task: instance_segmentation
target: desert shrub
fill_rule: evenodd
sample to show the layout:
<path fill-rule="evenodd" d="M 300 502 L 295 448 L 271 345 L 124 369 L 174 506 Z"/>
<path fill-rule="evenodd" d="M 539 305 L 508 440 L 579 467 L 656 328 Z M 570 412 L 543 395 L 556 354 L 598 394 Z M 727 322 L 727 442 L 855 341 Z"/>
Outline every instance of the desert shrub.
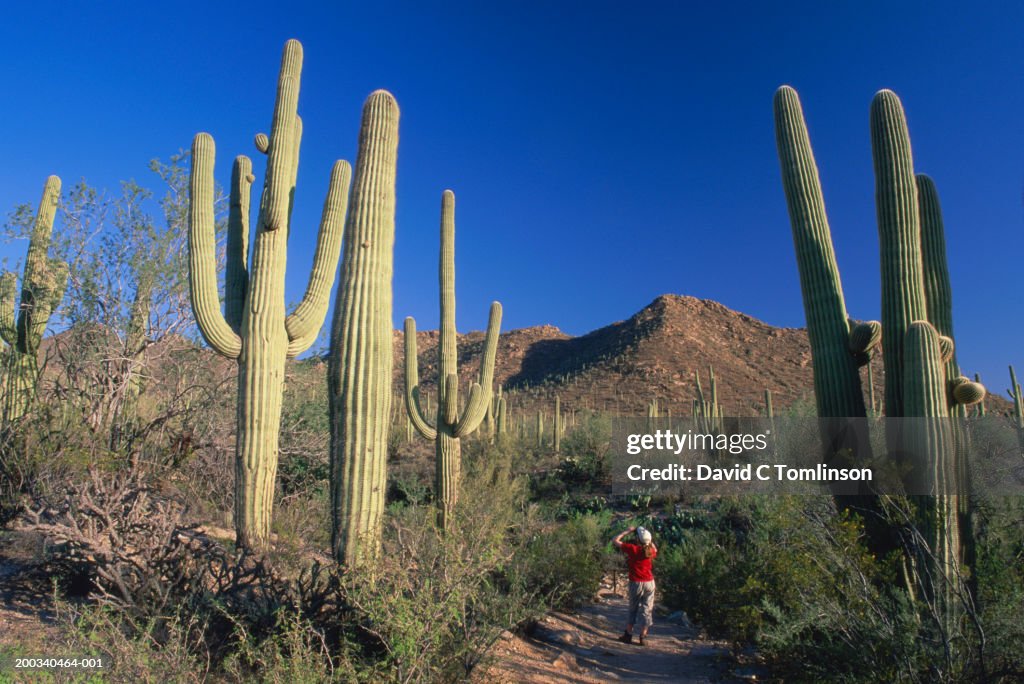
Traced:
<path fill-rule="evenodd" d="M 588 600 L 596 594 L 605 570 L 603 547 L 607 544 L 608 531 L 607 516 L 585 514 L 573 518 L 564 523 L 551 525 L 537 533 L 520 548 L 514 562 L 516 580 L 532 591 L 543 596 L 550 606 L 557 608 L 571 608 Z"/>
<path fill-rule="evenodd" d="M 119 608 L 137 617 L 161 614 L 170 605 L 203 588 L 199 584 L 212 548 L 196 531 L 196 526 L 186 522 L 184 506 L 163 496 L 147 483 L 141 469 L 133 467 L 123 471 L 110 473 L 92 467 L 83 482 L 69 484 L 61 497 L 44 497 L 25 511 L 26 527 L 46 537 L 51 545 L 48 561 L 55 577 L 84 578 L 88 583 L 90 591 L 99 602 Z"/>
<path fill-rule="evenodd" d="M 837 511 L 829 497 L 751 497 L 726 499 L 649 522 L 662 548 L 655 566 L 665 604 L 683 609 L 715 635 L 754 645 L 785 681 L 887 682 L 892 681 L 1016 681 L 1022 671 L 1019 644 L 1024 634 L 1019 617 L 1024 607 L 1024 573 L 1019 562 L 1024 549 L 1024 527 L 1020 523 L 1020 503 L 1007 500 L 982 508 L 975 526 L 978 549 L 975 577 L 978 610 L 967 598 L 956 632 L 941 634 L 927 604 L 904 591 L 898 554 L 877 559 L 866 549 L 863 522 L 850 514 Z"/>
<path fill-rule="evenodd" d="M 984 652 L 984 670 L 993 681 L 1024 681 L 1024 654 L 1020 647 L 1024 640 L 1024 561 L 1024 500 L 1020 497 L 995 497 L 989 500 L 979 501 L 975 517 L 976 529 L 977 556 L 974 579 L 981 620 L 986 638 Z"/>
<path fill-rule="evenodd" d="M 607 415 L 588 412 L 581 415 L 578 425 L 567 433 L 561 442 L 561 449 L 565 457 L 559 465 L 559 475 L 568 484 L 587 484 L 594 488 L 610 485 L 609 449 L 612 434 L 611 421 Z"/>
<path fill-rule="evenodd" d="M 538 506 L 528 502 L 525 479 L 510 472 L 515 453 L 507 448 L 482 445 L 466 450 L 462 497 L 446 535 L 436 528 L 434 506 L 408 501 L 387 511 L 382 557 L 357 567 L 340 569 L 317 552 L 283 537 L 302 528 L 293 516 L 312 507 L 313 492 L 298 493 L 284 508 L 276 544 L 266 557 L 238 553 L 210 538 L 188 520 L 188 511 L 151 485 L 144 469 L 100 473 L 67 489 L 63 497 L 33 511 L 35 530 L 52 539 L 51 567 L 57 574 L 85 573 L 89 580 L 87 602 L 62 602 L 69 640 L 90 653 L 104 653 L 124 664 L 125 681 L 158 678 L 173 681 L 461 681 L 480 664 L 497 635 L 538 615 L 551 605 L 564 605 L 592 594 L 600 578 L 599 549 L 608 517 L 584 516 L 564 524 L 545 517 Z"/>

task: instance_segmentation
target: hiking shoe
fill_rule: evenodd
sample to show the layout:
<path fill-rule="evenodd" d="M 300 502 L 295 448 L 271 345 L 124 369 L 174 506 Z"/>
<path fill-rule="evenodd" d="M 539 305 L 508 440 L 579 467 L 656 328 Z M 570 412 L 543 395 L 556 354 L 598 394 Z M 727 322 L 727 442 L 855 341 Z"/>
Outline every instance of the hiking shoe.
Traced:
<path fill-rule="evenodd" d="M 638 639 L 639 646 L 645 646 L 645 638 L 644 636 L 640 636 Z"/>
<path fill-rule="evenodd" d="M 632 635 L 628 633 L 625 633 L 618 638 L 619 641 L 628 644 L 632 644 Z"/>

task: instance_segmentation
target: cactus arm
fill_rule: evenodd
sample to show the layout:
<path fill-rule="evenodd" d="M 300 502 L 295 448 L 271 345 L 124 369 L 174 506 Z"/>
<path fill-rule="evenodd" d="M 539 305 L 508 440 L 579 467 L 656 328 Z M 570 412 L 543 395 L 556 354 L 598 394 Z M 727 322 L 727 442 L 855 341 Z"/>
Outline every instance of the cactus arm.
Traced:
<path fill-rule="evenodd" d="M 45 283 L 38 282 L 40 278 L 45 278 L 49 264 L 48 255 L 56 209 L 59 202 L 61 187 L 61 179 L 56 176 L 49 176 L 46 181 L 30 240 L 23 276 L 23 291 L 31 292 Z M 23 293 L 22 299 L 24 305 L 26 298 Z"/>
<path fill-rule="evenodd" d="M 333 287 L 339 258 L 348 199 L 348 191 L 351 174 L 351 168 L 347 162 L 340 160 L 335 163 L 332 171 L 328 194 L 325 200 L 312 271 L 303 300 L 285 322 L 289 337 L 288 356 L 294 356 L 306 350 L 315 340 L 326 316 L 331 291 Z"/>
<path fill-rule="evenodd" d="M 17 344 L 16 309 L 16 299 L 17 277 L 14 273 L 5 271 L 0 278 L 0 337 L 12 347 Z"/>
<path fill-rule="evenodd" d="M 214 188 L 213 173 L 215 146 L 212 137 L 205 133 L 200 133 L 195 137 L 192 148 L 192 165 L 190 182 L 189 227 L 190 292 L 193 310 L 199 329 L 207 343 L 219 353 L 229 358 L 238 358 L 241 352 L 241 338 L 231 327 L 221 312 L 217 284 L 215 234 L 213 199 Z"/>
<path fill-rule="evenodd" d="M 419 400 L 416 330 L 415 321 L 412 317 L 406 317 L 404 327 L 404 344 L 406 407 L 411 421 L 416 430 L 426 439 L 433 440 L 437 437 L 436 429 L 430 425 L 423 413 Z"/>
<path fill-rule="evenodd" d="M 502 314 L 502 308 L 500 302 L 493 302 L 490 307 L 489 320 L 480 370 L 479 381 L 471 387 L 469 400 L 465 410 L 455 429 L 456 438 L 470 434 L 477 429 L 484 418 L 491 400 L 494 368 L 496 357 L 497 344 L 499 339 Z"/>
<path fill-rule="evenodd" d="M 267 167 L 260 211 L 262 225 L 258 227 L 270 231 L 287 227 L 293 187 L 295 180 L 296 138 L 299 128 L 296 123 L 300 79 L 303 57 L 302 45 L 297 40 L 288 40 L 283 54 L 269 144 Z"/>
<path fill-rule="evenodd" d="M 462 416 L 453 423 L 452 435 L 457 439 L 467 436 L 475 431 L 481 423 L 486 412 L 486 404 L 483 400 L 485 391 L 479 383 L 473 383 L 470 387 L 470 395 Z M 477 417 L 482 408 L 484 414 Z"/>
<path fill-rule="evenodd" d="M 242 316 L 248 283 L 248 243 L 250 228 L 251 185 L 254 180 L 251 159 L 241 154 L 234 161 L 232 173 L 226 252 L 225 283 L 225 319 L 237 334 L 241 328 Z"/>
<path fill-rule="evenodd" d="M 439 267 L 440 327 L 438 376 L 439 380 L 439 410 L 443 411 L 443 407 L 448 375 L 457 372 L 457 349 L 454 240 L 454 210 L 455 198 L 452 190 L 444 190 L 442 197 Z"/>

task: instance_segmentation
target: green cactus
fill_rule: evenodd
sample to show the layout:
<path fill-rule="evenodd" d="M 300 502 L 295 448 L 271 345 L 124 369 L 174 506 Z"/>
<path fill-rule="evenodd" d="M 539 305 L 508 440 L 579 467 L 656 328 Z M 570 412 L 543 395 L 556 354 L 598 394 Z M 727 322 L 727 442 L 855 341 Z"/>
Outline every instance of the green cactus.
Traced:
<path fill-rule="evenodd" d="M 436 425 L 431 425 L 419 403 L 419 387 L 417 361 L 415 320 L 411 317 L 406 318 L 404 326 L 406 403 L 413 424 L 422 436 L 435 442 L 435 498 L 438 509 L 438 521 L 443 530 L 448 528 L 458 497 L 461 468 L 461 438 L 472 434 L 482 422 L 491 397 L 494 366 L 502 313 L 501 305 L 497 301 L 491 304 L 478 381 L 471 386 L 469 399 L 461 416 L 458 410 L 458 385 L 454 246 L 455 223 L 454 219 L 455 197 L 449 189 L 442 196 L 439 278 L 440 282 L 440 338 L 438 346 L 438 408 Z"/>
<path fill-rule="evenodd" d="M 785 192 L 798 264 L 809 339 L 812 351 L 815 394 L 818 416 L 823 417 L 862 417 L 866 413 L 857 362 L 848 350 L 850 333 L 840 275 L 835 256 L 818 172 L 798 95 L 790 86 L 782 86 L 776 92 L 774 99 L 776 139 Z"/>
<path fill-rule="evenodd" d="M 1013 401 L 1014 405 L 1014 419 L 1019 429 L 1024 429 L 1024 401 L 1022 397 L 1021 387 L 1017 380 L 1014 368 L 1010 364 L 1009 369 L 1011 384 L 1009 394 Z"/>
<path fill-rule="evenodd" d="M 870 120 L 882 281 L 882 317 L 885 376 L 885 413 L 888 418 L 905 416 L 903 402 L 903 346 L 906 333 L 911 322 L 928 320 L 923 274 L 920 219 L 908 128 L 901 102 L 893 91 L 883 90 L 877 93 L 871 103 Z"/>
<path fill-rule="evenodd" d="M 765 409 L 765 416 L 770 420 L 774 418 L 773 403 L 772 398 L 772 394 L 771 390 L 766 388 L 764 391 Z"/>
<path fill-rule="evenodd" d="M 1008 392 L 1013 401 L 1013 418 L 1018 434 L 1018 438 L 1021 452 L 1024 453 L 1024 395 L 1022 395 L 1021 387 L 1017 380 L 1014 368 L 1010 364 L 1009 369 L 1011 382 L 1011 386 Z M 984 415 L 984 405 L 982 401 L 979 405 L 982 410 L 982 415 Z"/>
<path fill-rule="evenodd" d="M 397 103 L 390 93 L 380 90 L 372 93 L 364 103 L 350 207 L 345 224 L 341 284 L 336 298 L 328 370 L 331 429 L 332 546 L 336 559 L 344 565 L 379 556 L 386 487 L 386 459 L 390 421 L 381 418 L 391 415 L 393 354 L 392 349 L 392 290 L 396 171 L 399 113 Z"/>
<path fill-rule="evenodd" d="M 507 403 L 505 397 L 499 397 L 496 415 L 496 431 L 499 439 L 507 433 Z"/>
<path fill-rule="evenodd" d="M 17 278 L 14 273 L 4 272 L 0 278 L 0 337 L 9 344 L 3 411 L 4 425 L 23 417 L 34 400 L 39 371 L 38 364 L 38 349 L 51 315 L 61 302 L 67 282 L 68 268 L 66 263 L 48 256 L 54 219 L 61 192 L 61 179 L 52 175 L 46 181 L 32 231 L 23 273 L 20 301 L 16 303 Z"/>
<path fill-rule="evenodd" d="M 215 148 L 212 136 L 200 132 L 193 141 L 189 212 L 190 287 L 193 311 L 204 339 L 215 351 L 238 362 L 238 391 L 235 502 L 235 523 L 238 545 L 257 549 L 265 546 L 270 537 L 285 361 L 311 347 L 325 318 L 340 250 L 350 171 L 348 163 L 338 160 L 333 168 L 322 216 L 312 272 L 303 300 L 291 315 L 286 316 L 284 302 L 286 251 L 301 132 L 297 109 L 303 50 L 298 41 L 289 40 L 284 48 L 271 131 L 265 148 L 268 158 L 251 262 L 247 262 L 248 196 L 253 179 L 249 160 L 238 156 L 233 167 L 227 263 L 226 311 L 222 314 L 217 287 L 213 172 Z"/>
<path fill-rule="evenodd" d="M 943 219 L 936 186 L 931 178 L 919 173 L 916 178 L 921 229 L 921 247 L 928 318 L 940 335 L 940 344 L 942 349 L 947 381 L 947 398 L 949 402 L 951 415 L 955 417 L 966 417 L 966 407 L 957 401 L 952 392 L 950 381 L 960 375 L 954 341 L 952 307 L 952 293 L 948 268 Z M 976 387 L 982 387 L 980 382 L 975 382 Z"/>
<path fill-rule="evenodd" d="M 553 423 L 553 449 L 556 454 L 560 453 L 560 446 L 563 424 L 561 412 L 560 398 L 556 393 L 555 400 Z"/>
<path fill-rule="evenodd" d="M 536 424 L 536 443 L 538 450 L 543 449 L 544 445 L 543 434 L 544 436 L 544 415 L 542 410 L 538 410 Z"/>
<path fill-rule="evenodd" d="M 918 562 L 932 570 L 921 574 L 924 579 L 923 591 L 936 601 L 940 618 L 948 622 L 954 620 L 958 577 L 957 568 L 961 552 L 956 456 L 956 437 L 949 415 L 945 362 L 941 355 L 938 332 L 929 322 L 917 321 L 909 324 L 903 347 L 904 353 L 902 396 L 905 417 L 914 419 L 907 423 L 902 433 L 904 452 L 925 460 L 930 465 L 918 472 L 917 486 L 922 494 L 914 497 L 918 507 L 918 528 L 930 548 L 919 552 Z"/>

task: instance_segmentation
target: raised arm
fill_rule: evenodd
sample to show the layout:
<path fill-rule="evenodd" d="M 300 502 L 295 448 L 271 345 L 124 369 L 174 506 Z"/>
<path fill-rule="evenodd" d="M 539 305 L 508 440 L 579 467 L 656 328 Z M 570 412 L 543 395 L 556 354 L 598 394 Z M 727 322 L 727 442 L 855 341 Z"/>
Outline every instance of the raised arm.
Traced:
<path fill-rule="evenodd" d="M 619 550 L 623 545 L 622 539 L 628 534 L 635 532 L 636 528 L 635 526 L 622 532 L 615 537 L 612 541 L 613 546 Z"/>

